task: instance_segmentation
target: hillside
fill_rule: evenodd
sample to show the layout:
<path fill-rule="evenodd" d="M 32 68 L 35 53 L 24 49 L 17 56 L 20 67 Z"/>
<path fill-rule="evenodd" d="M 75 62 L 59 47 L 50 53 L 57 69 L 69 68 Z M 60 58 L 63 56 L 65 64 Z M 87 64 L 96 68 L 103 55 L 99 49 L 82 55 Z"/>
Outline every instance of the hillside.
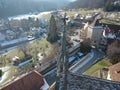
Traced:
<path fill-rule="evenodd" d="M 78 1 L 73 2 L 68 5 L 68 8 L 71 9 L 76 8 L 74 9 L 83 8 L 93 9 L 96 8 L 103 8 L 103 10 L 108 11 L 120 11 L 120 0 L 76 0 Z"/>
<path fill-rule="evenodd" d="M 14 16 L 12 15 L 26 14 L 32 12 L 38 12 L 43 11 L 54 10 L 58 8 L 60 8 L 67 3 L 69 2 L 66 0 L 63 2 L 63 0 L 61 1 L 45 0 L 0 0 L 0 17 L 4 18 L 5 17 Z"/>
<path fill-rule="evenodd" d="M 107 0 L 78 0 L 74 2 L 73 2 L 68 5 L 68 8 L 90 8 L 88 9 L 95 8 L 100 8 L 104 7 Z"/>

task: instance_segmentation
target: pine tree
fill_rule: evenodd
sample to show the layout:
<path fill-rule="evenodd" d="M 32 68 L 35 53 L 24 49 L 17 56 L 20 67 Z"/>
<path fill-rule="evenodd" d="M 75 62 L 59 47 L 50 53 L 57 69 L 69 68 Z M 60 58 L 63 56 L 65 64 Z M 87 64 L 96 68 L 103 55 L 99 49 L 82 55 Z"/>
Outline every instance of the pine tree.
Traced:
<path fill-rule="evenodd" d="M 55 19 L 53 15 L 52 14 L 50 20 L 49 24 L 49 28 L 47 40 L 52 43 L 56 42 L 58 38 L 57 29 L 56 23 Z"/>
<path fill-rule="evenodd" d="M 0 78 L 2 75 L 2 70 L 0 68 Z"/>

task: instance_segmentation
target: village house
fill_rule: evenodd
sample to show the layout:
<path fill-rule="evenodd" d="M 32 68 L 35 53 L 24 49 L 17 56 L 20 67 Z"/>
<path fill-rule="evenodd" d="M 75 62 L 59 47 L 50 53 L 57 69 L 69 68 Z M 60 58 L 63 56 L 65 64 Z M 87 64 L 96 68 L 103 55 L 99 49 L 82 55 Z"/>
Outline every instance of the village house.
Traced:
<path fill-rule="evenodd" d="M 104 49 L 107 44 L 107 42 L 105 38 L 103 36 L 103 32 L 104 28 L 100 25 L 97 25 L 97 22 L 99 21 L 95 20 L 91 23 L 86 23 L 84 27 L 84 31 L 83 29 L 80 33 L 80 38 L 84 40 L 84 39 L 88 39 L 88 37 L 91 41 L 91 45 L 97 48 L 101 48 Z"/>
<path fill-rule="evenodd" d="M 11 40 L 15 38 L 16 38 L 16 33 L 14 31 L 10 30 L 6 30 L 6 40 Z"/>
<path fill-rule="evenodd" d="M 21 19 L 21 26 L 24 30 L 25 28 L 25 31 L 29 30 L 29 27 L 32 26 L 32 22 L 28 22 L 30 21 L 26 19 Z"/>
<path fill-rule="evenodd" d="M 34 27 L 30 27 L 30 33 L 35 36 L 36 36 L 36 34 L 40 35 L 41 33 L 41 28 L 39 27 L 40 28 Z"/>
<path fill-rule="evenodd" d="M 13 20 L 15 19 L 9 21 L 9 25 L 10 29 L 15 29 L 21 26 L 21 21 L 19 20 Z"/>
<path fill-rule="evenodd" d="M 106 25 L 106 26 L 103 32 L 103 36 L 107 39 L 107 44 L 110 44 L 117 39 L 120 39 L 120 26 L 112 25 Z"/>

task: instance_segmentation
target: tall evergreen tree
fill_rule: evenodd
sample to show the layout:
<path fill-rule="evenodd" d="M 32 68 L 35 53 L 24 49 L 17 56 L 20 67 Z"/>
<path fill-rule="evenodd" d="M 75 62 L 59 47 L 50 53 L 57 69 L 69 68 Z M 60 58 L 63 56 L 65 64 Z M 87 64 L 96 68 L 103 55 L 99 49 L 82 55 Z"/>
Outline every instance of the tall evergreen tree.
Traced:
<path fill-rule="evenodd" d="M 50 20 L 49 24 L 49 28 L 47 40 L 52 43 L 57 41 L 58 37 L 57 30 L 56 22 L 54 16 L 52 14 Z"/>
<path fill-rule="evenodd" d="M 0 78 L 2 75 L 2 70 L 0 68 Z"/>

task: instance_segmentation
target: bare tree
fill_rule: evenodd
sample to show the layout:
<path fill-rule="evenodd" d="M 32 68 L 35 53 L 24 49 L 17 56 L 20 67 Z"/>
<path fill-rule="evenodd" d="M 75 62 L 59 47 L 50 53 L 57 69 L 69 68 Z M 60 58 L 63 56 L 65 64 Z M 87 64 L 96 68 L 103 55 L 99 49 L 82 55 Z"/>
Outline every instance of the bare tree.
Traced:
<path fill-rule="evenodd" d="M 27 51 L 27 47 L 25 46 L 21 47 L 18 49 L 23 52 L 26 58 L 28 56 Z"/>
<path fill-rule="evenodd" d="M 120 40 L 116 40 L 116 41 L 112 43 L 112 44 L 108 46 L 107 51 L 107 55 L 111 58 L 111 62 L 114 64 L 120 62 Z"/>

